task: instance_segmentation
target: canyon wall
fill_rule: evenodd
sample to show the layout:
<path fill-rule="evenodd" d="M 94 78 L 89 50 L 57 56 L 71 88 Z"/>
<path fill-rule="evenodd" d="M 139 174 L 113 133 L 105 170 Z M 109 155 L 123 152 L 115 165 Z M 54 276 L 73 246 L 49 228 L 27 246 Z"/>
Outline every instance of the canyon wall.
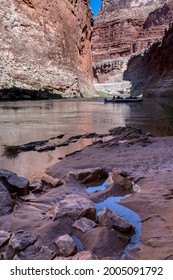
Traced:
<path fill-rule="evenodd" d="M 171 96 L 173 93 L 173 24 L 171 24 L 169 30 L 165 31 L 165 34 L 162 41 L 158 42 L 151 46 L 151 48 L 142 55 L 138 55 L 133 57 L 129 60 L 128 66 L 124 76 L 131 81 L 132 85 L 132 89 L 131 90 L 133 94 L 153 95 L 158 96 Z"/>
<path fill-rule="evenodd" d="M 63 96 L 80 96 L 94 92 L 92 82 L 91 37 L 93 21 L 92 14 L 89 5 L 89 0 L 32 0 L 0 0 L 0 71 L 0 88 L 20 88 L 36 90 L 41 89 L 45 89 L 51 92 L 58 93 Z"/>
<path fill-rule="evenodd" d="M 135 0 L 137 1 L 129 0 L 125 1 L 115 0 L 103 0 L 101 9 L 98 16 L 95 20 L 94 25 L 94 29 L 92 38 L 93 52 L 94 83 L 97 90 L 105 91 L 111 94 L 117 91 L 120 93 L 130 91 L 131 83 L 127 81 L 124 81 L 124 72 L 126 69 L 128 61 L 132 55 L 142 53 L 151 46 L 155 42 L 162 38 L 165 30 L 173 20 L 173 14 L 172 1 L 156 0 L 151 1 L 147 0 Z"/>

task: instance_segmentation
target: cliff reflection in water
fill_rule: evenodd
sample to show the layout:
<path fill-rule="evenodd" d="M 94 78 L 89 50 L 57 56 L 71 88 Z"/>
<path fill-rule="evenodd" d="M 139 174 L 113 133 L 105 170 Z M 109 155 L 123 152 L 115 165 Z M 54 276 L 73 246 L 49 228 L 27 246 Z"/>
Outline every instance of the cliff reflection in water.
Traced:
<path fill-rule="evenodd" d="M 84 134 L 90 132 L 102 133 L 107 132 L 111 128 L 120 126 L 131 125 L 149 131 L 155 135 L 160 136 L 169 135 L 173 135 L 173 132 L 163 110 L 160 105 L 160 101 L 155 98 L 144 99 L 143 104 L 104 104 L 102 99 L 88 101 L 84 100 L 60 100 L 34 101 L 4 102 L 0 104 L 0 152 L 2 155 L 3 149 L 3 145 L 19 145 L 33 141 L 42 140 L 50 138 L 61 134 L 65 134 L 64 140 L 73 135 Z M 19 154 L 18 158 L 10 159 L 4 157 L 0 157 L 0 166 L 15 172 L 29 178 L 38 176 L 43 173 L 46 168 L 58 161 L 58 158 L 74 151 L 79 150 L 92 142 L 93 140 L 84 139 L 65 147 L 58 148 L 54 151 L 40 153 L 34 152 L 27 152 Z"/>

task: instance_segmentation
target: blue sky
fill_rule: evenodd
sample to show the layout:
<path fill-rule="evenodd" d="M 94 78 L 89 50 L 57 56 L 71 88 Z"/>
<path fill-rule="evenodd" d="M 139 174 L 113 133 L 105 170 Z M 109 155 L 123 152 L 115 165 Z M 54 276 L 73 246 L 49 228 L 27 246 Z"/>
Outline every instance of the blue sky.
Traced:
<path fill-rule="evenodd" d="M 90 0 L 90 5 L 92 9 L 94 15 L 95 17 L 98 13 L 99 8 L 100 10 L 102 0 Z"/>

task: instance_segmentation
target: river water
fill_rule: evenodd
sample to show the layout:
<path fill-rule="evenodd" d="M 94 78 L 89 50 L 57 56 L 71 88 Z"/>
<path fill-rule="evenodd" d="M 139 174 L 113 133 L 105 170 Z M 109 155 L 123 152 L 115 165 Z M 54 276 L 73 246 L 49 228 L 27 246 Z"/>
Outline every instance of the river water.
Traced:
<path fill-rule="evenodd" d="M 162 136 L 173 135 L 173 130 L 166 113 L 162 108 L 160 104 L 165 102 L 170 103 L 170 99 L 149 98 L 145 98 L 143 103 L 119 104 L 104 104 L 103 99 L 83 100 L 56 100 L 34 101 L 0 102 L 0 154 L 2 155 L 4 149 L 3 145 L 18 145 L 38 140 L 42 140 L 62 134 L 67 138 L 73 135 L 84 134 L 90 132 L 103 133 L 114 127 L 129 125 L 146 130 L 157 136 Z M 4 156 L 0 156 L 0 167 L 8 169 L 28 178 L 36 178 L 42 175 L 46 168 L 58 161 L 58 158 L 76 150 L 82 149 L 85 145 L 89 144 L 89 140 L 85 139 L 66 147 L 58 148 L 54 151 L 40 153 L 36 152 L 27 152 L 19 154 L 17 158 L 8 158 Z"/>

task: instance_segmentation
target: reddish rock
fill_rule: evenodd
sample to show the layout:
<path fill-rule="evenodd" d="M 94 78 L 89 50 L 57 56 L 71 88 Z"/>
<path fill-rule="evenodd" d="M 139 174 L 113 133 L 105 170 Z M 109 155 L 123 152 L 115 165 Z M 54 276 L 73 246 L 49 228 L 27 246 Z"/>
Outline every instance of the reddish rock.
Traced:
<path fill-rule="evenodd" d="M 102 7 L 98 17 L 95 19 L 92 39 L 93 49 L 94 73 L 95 83 L 96 89 L 106 91 L 115 91 L 115 87 L 118 92 L 127 92 L 130 87 L 130 83 L 124 82 L 124 72 L 126 69 L 129 58 L 134 54 L 148 49 L 150 45 L 163 37 L 165 28 L 167 28 L 173 19 L 173 13 L 172 4 L 165 4 L 166 1 L 155 0 L 151 1 L 137 1 L 103 0 Z M 103 87 L 105 83 L 107 87 Z"/>
<path fill-rule="evenodd" d="M 163 40 L 156 43 L 147 51 L 142 55 L 138 55 L 131 58 L 128 64 L 128 67 L 125 76 L 125 78 L 130 80 L 132 83 L 132 93 L 137 94 L 151 95 L 166 96 L 172 96 L 173 80 L 172 71 L 173 57 L 172 53 L 173 47 L 173 25 L 171 25 L 169 30 L 165 31 L 165 36 L 164 34 Z M 173 3 L 169 3 L 169 7 L 168 5 L 164 7 L 164 11 L 169 8 L 169 12 L 173 10 Z"/>
<path fill-rule="evenodd" d="M 50 1 L 46 0 L 41 1 L 39 0 L 8 0 L 1 0 L 0 35 L 1 40 L 0 49 L 0 65 L 1 69 L 0 82 L 0 88 L 8 87 L 16 87 L 30 89 L 47 89 L 50 91 L 68 96 L 74 96 L 93 91 L 92 82 L 91 51 L 92 16 L 88 0 L 75 1 L 65 0 Z"/>

